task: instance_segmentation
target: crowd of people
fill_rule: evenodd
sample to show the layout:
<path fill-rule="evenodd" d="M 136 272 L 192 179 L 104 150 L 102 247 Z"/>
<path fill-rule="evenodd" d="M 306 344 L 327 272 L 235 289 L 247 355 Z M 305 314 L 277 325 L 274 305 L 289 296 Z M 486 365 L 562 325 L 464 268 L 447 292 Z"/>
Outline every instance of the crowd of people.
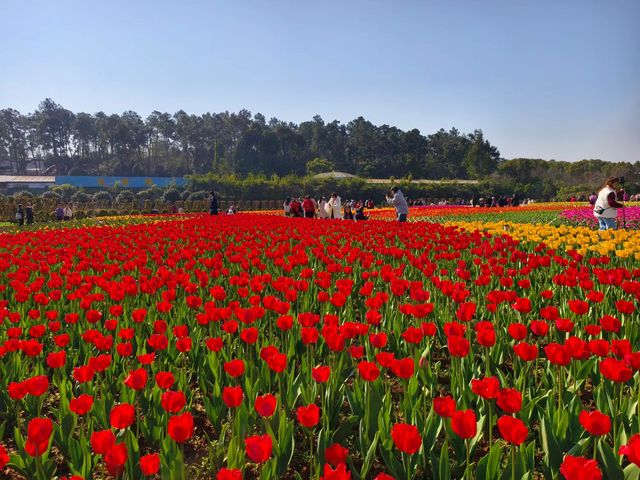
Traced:
<path fill-rule="evenodd" d="M 372 200 L 367 200 L 361 201 L 351 200 L 343 202 L 340 196 L 336 193 L 332 193 L 328 200 L 324 195 L 318 200 L 308 195 L 301 198 L 295 197 L 289 197 L 284 201 L 283 208 L 285 216 L 310 218 L 331 219 L 360 220 L 366 220 L 369 218 L 365 213 L 365 208 L 373 208 L 374 204 Z"/>

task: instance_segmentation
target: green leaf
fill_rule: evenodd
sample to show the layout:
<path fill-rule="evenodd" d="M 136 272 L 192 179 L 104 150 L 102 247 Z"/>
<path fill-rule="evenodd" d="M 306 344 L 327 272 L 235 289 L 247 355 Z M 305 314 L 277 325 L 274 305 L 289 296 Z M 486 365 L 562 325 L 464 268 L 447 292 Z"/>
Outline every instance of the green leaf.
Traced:
<path fill-rule="evenodd" d="M 616 456 L 610 446 L 605 441 L 600 441 L 598 444 L 598 451 L 604 476 L 607 480 L 624 480 L 625 476 Z"/>

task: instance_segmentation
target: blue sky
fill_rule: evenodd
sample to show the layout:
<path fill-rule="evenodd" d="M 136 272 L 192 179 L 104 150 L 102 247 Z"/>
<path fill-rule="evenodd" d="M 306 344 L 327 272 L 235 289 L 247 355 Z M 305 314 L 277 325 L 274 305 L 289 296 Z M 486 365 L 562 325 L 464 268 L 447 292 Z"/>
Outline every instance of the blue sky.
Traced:
<path fill-rule="evenodd" d="M 33 111 L 46 96 L 74 111 L 118 113 L 133 109 L 144 117 L 154 110 L 173 112 L 182 109 L 190 113 L 247 110 L 299 123 L 319 113 L 324 119 L 346 122 L 360 115 L 377 124 L 391 124 L 404 129 L 417 128 L 425 134 L 454 126 L 465 133 L 479 127 L 506 159 L 520 156 L 564 160 L 599 158 L 614 161 L 640 161 L 640 0 L 468 0 L 413 1 L 409 0 L 326 0 L 130 1 L 0 0 L 0 108 L 13 107 L 25 113 Z"/>

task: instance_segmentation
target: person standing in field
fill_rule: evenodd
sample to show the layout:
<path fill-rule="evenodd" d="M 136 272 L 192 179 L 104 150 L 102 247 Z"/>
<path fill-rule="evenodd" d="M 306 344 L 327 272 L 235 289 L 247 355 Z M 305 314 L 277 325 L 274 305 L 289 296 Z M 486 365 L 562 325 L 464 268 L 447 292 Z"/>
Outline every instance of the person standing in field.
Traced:
<path fill-rule="evenodd" d="M 326 197 L 322 196 L 319 202 L 318 207 L 318 214 L 319 218 L 324 219 L 328 218 L 329 216 L 327 212 L 327 202 Z"/>
<path fill-rule="evenodd" d="M 72 219 L 73 215 L 73 212 L 70 204 L 67 204 L 64 208 L 64 210 L 63 219 L 67 221 Z"/>
<path fill-rule="evenodd" d="M 609 177 L 598 193 L 593 212 L 598 221 L 600 230 L 615 229 L 617 228 L 616 221 L 618 209 L 624 206 L 616 200 L 618 193 L 623 193 L 623 190 L 618 191 L 615 187 L 619 182 L 619 178 L 615 177 Z"/>
<path fill-rule="evenodd" d="M 342 219 L 342 209 L 341 198 L 334 192 L 327 203 L 327 212 L 331 218 L 338 219 Z"/>
<path fill-rule="evenodd" d="M 289 197 L 287 197 L 284 202 L 283 207 L 284 215 L 286 216 L 290 216 L 291 212 L 291 198 Z"/>
<path fill-rule="evenodd" d="M 315 209 L 316 207 L 314 202 L 309 195 L 306 195 L 302 203 L 302 208 L 304 212 L 304 217 L 307 218 L 314 218 L 315 216 Z"/>
<path fill-rule="evenodd" d="M 32 225 L 34 222 L 34 215 L 33 206 L 34 205 L 30 204 L 25 208 L 26 225 Z"/>
<path fill-rule="evenodd" d="M 210 215 L 218 215 L 218 200 L 215 191 L 211 190 L 213 191 L 210 191 L 209 203 L 209 207 Z"/>
<path fill-rule="evenodd" d="M 17 206 L 17 212 L 16 210 L 15 218 L 18 223 L 19 227 L 24 225 L 25 218 L 25 214 L 22 203 Z"/>
<path fill-rule="evenodd" d="M 401 190 L 397 187 L 393 187 L 387 194 L 386 198 L 388 203 L 394 206 L 397 216 L 397 221 L 406 223 L 409 211 L 407 202 Z"/>

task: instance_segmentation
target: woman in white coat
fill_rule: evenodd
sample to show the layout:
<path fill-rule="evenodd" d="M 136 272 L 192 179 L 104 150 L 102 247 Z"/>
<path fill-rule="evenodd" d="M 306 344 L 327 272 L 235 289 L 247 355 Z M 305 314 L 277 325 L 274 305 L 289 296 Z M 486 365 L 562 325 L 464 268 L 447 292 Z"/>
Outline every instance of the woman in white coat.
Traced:
<path fill-rule="evenodd" d="M 336 193 L 332 193 L 331 197 L 327 203 L 327 212 L 331 218 L 338 219 L 342 219 L 342 206 L 340 197 Z"/>
<path fill-rule="evenodd" d="M 324 219 L 331 217 L 329 216 L 331 215 L 327 213 L 327 204 L 326 197 L 322 196 L 318 204 L 318 214 L 319 218 Z"/>

